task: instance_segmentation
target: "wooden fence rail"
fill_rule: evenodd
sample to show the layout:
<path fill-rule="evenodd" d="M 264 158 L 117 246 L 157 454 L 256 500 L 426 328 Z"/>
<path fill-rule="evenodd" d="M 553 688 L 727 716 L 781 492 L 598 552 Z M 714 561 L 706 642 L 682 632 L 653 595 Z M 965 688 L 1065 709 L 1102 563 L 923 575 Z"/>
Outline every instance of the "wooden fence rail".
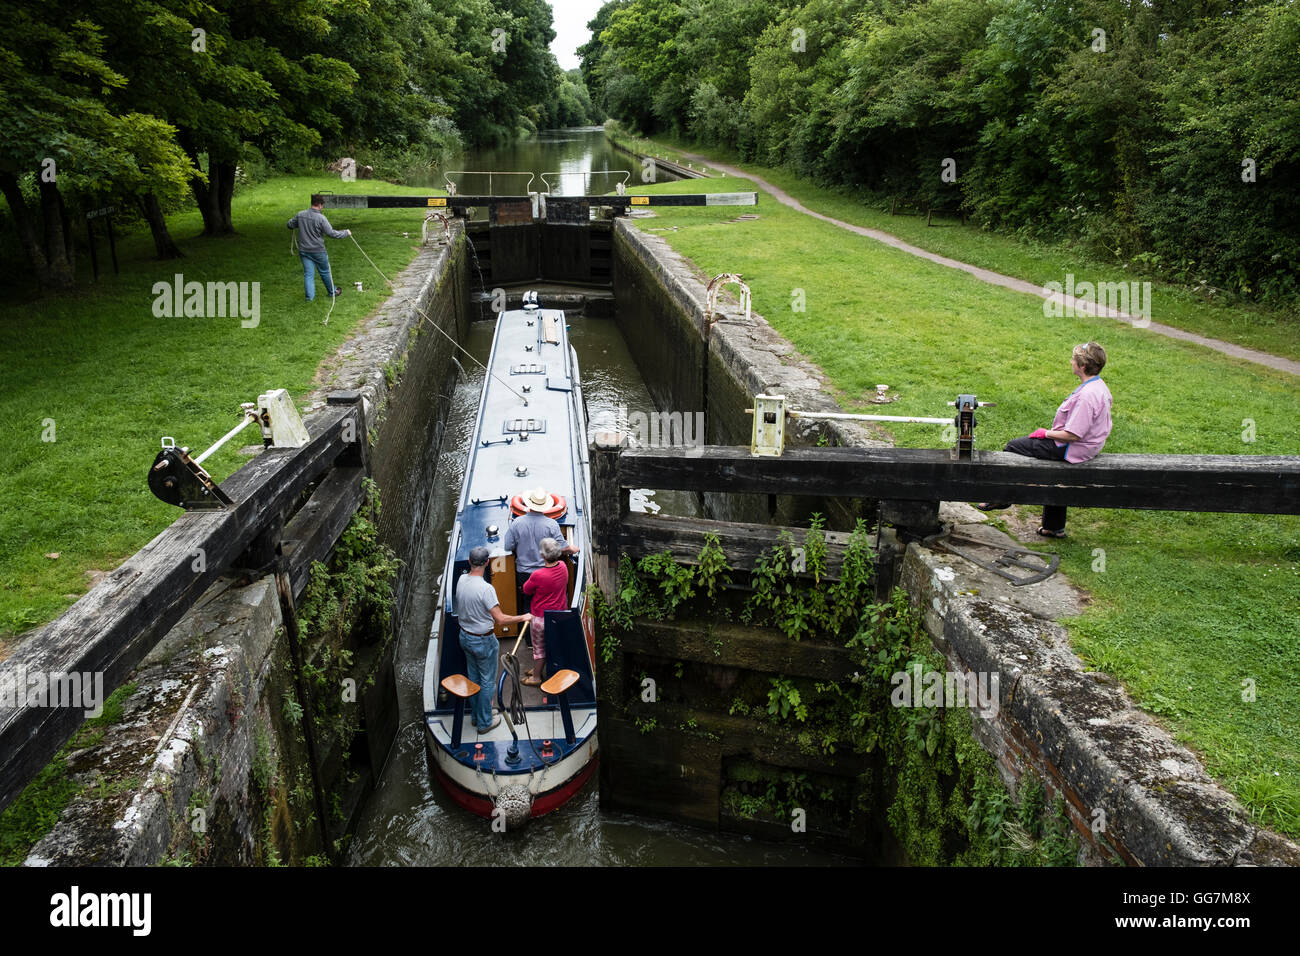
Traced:
<path fill-rule="evenodd" d="M 186 512 L 58 618 L 29 637 L 0 666 L 0 688 L 15 685 L 22 676 L 37 675 L 102 674 L 105 694 L 123 684 L 133 669 L 223 573 L 233 568 L 265 570 L 281 547 L 296 594 L 304 587 L 311 561 L 325 559 L 362 499 L 362 480 L 368 471 L 367 432 L 363 404 L 357 392 L 331 394 L 328 405 L 306 419 L 310 442 L 296 449 L 267 448 L 221 485 L 235 503 L 224 510 Z M 31 706 L 25 700 L 25 687 L 17 686 L 17 707 L 0 702 L 0 810 L 7 806 L 82 724 L 85 710 L 80 706 Z M 305 505 L 300 502 L 305 491 L 317 481 L 321 482 Z M 284 518 L 298 511 L 286 528 Z"/>
<path fill-rule="evenodd" d="M 655 543 L 682 555 L 698 548 L 710 523 L 628 514 L 628 488 L 683 491 L 863 498 L 881 501 L 883 519 L 923 534 L 937 528 L 939 502 L 993 500 L 1012 503 L 1124 509 L 1300 515 L 1300 456 L 1160 455 L 1102 455 L 1082 465 L 1042 461 L 1003 452 L 980 452 L 977 461 L 954 461 L 947 450 L 858 448 L 788 448 L 781 457 L 756 457 L 746 447 L 638 448 L 618 447 L 612 435 L 598 435 L 592 451 L 593 510 L 598 578 L 604 587 L 617 587 L 618 559 L 625 544 L 635 553 Z M 775 542 L 779 529 L 746 532 L 760 550 Z M 686 524 L 699 525 L 698 534 L 686 531 Z"/>
<path fill-rule="evenodd" d="M 1172 455 L 1102 455 L 1081 465 L 1042 461 L 1004 452 L 980 452 L 977 462 L 954 461 L 945 449 L 813 448 L 787 449 L 782 457 L 755 457 L 744 447 L 709 446 L 693 449 L 624 449 L 617 457 L 617 480 L 620 487 L 929 501 L 995 501 L 1101 508 L 1300 515 L 1300 456 Z"/>

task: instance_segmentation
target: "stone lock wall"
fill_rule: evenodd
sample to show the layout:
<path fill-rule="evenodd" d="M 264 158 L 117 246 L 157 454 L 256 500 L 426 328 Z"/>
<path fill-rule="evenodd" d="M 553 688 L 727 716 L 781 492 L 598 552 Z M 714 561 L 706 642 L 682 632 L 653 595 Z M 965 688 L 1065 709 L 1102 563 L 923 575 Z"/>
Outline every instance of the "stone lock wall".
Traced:
<path fill-rule="evenodd" d="M 1251 822 L 1244 808 L 1209 776 L 1197 758 L 1140 710 L 1114 678 L 1086 670 L 1069 645 L 1067 631 L 1053 619 L 1061 610 L 1039 584 L 1016 590 L 959 557 L 934 551 L 911 543 L 902 564 L 902 584 L 923 616 L 925 627 L 953 673 L 999 674 L 1000 708 L 992 719 L 972 712 L 972 733 L 995 760 L 1006 785 L 1015 792 L 1027 774 L 1042 779 L 1050 795 L 1060 794 L 1081 841 L 1085 863 L 1155 866 L 1300 865 L 1300 847 Z"/>
<path fill-rule="evenodd" d="M 708 279 L 663 240 L 620 218 L 615 227 L 614 266 L 617 323 L 658 407 L 685 413 L 704 410 L 709 444 L 749 445 L 752 428 L 750 409 L 755 394 L 785 394 L 788 406 L 813 411 L 841 411 L 824 386 L 820 371 L 803 357 L 756 312 L 747 323 L 735 297 L 720 295 L 713 322 L 705 322 Z M 792 525 L 805 524 L 813 511 L 826 513 L 829 527 L 851 530 L 856 519 L 871 515 L 874 503 L 803 498 L 705 494 L 706 515 L 716 519 Z M 852 422 L 820 422 L 790 419 L 786 426 L 787 445 L 886 445 L 868 430 Z"/>

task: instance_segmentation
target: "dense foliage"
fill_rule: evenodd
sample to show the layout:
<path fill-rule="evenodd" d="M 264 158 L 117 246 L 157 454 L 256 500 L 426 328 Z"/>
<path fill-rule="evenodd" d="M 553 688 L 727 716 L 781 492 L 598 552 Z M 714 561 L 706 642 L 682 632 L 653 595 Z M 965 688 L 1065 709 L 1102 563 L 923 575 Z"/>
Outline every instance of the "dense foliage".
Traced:
<path fill-rule="evenodd" d="M 1300 292 L 1300 7 L 1288 0 L 826 0 L 775 4 L 749 0 L 611 0 L 591 23 L 594 39 L 580 50 L 583 76 L 601 108 L 646 133 L 665 132 L 735 148 L 744 158 L 788 167 L 822 182 L 863 188 L 883 198 L 904 198 L 939 207 L 963 206 L 979 223 L 1042 238 L 1082 240 L 1092 252 L 1180 280 L 1278 300 Z"/>
<path fill-rule="evenodd" d="M 855 672 L 835 681 L 732 671 L 725 685 L 733 696 L 727 715 L 767 723 L 767 743 L 778 753 L 782 745 L 833 764 L 837 752 L 874 756 L 852 797 L 833 776 L 767 764 L 754 753 L 729 761 L 722 797 L 724 811 L 740 818 L 785 823 L 799 807 L 846 828 L 857 815 L 884 820 L 907 861 L 915 865 L 1074 865 L 1080 851 L 1061 797 L 1049 804 L 1042 783 L 1027 772 L 1014 799 L 1001 780 L 993 759 L 973 737 L 970 713 L 960 706 L 901 706 L 891 697 L 899 675 L 918 671 L 943 672 L 949 665 L 934 648 L 905 592 L 896 588 L 888 602 L 875 603 L 874 554 L 868 529 L 859 521 L 832 574 L 822 518 L 815 515 L 800 544 L 784 532 L 780 542 L 758 558 L 742 589 L 717 538 L 710 534 L 694 563 L 680 563 L 667 551 L 633 560 L 623 555 L 616 595 L 592 589 L 604 663 L 614 662 L 622 636 L 644 621 L 737 619 L 750 626 L 779 628 L 789 639 L 841 642 L 848 648 Z M 646 735 L 662 725 L 671 734 L 709 738 L 718 731 L 703 701 L 718 697 L 716 667 L 706 688 L 692 685 L 678 697 L 691 702 L 686 720 L 674 727 L 673 694 L 665 682 L 651 701 L 642 696 L 645 674 L 630 683 L 638 692 L 618 707 Z M 690 682 L 689 665 L 678 660 L 673 683 Z M 722 639 L 716 641 L 714 654 L 722 657 Z"/>
<path fill-rule="evenodd" d="M 463 145 L 493 144 L 544 126 L 598 122 L 578 71 L 564 75 L 551 52 L 553 10 L 545 0 L 209 0 L 95 0 L 43 3 L 20 0 L 0 8 L 0 189 L 7 203 L 11 228 L 41 286 L 66 289 L 75 282 L 73 226 L 83 213 L 109 203 L 137 212 L 151 225 L 159 258 L 181 255 L 168 233 L 163 213 L 191 194 L 202 214 L 205 236 L 233 233 L 230 200 L 241 168 L 275 165 L 288 168 L 359 153 L 376 158 L 376 168 L 427 168 Z"/>

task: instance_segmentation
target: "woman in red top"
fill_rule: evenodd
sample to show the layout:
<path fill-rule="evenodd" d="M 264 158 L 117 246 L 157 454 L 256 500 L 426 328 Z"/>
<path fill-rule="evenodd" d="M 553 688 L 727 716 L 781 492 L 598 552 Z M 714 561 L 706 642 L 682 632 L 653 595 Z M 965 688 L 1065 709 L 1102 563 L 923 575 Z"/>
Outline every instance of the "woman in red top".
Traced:
<path fill-rule="evenodd" d="M 567 606 L 568 566 L 560 560 L 564 550 L 561 543 L 552 538 L 543 538 L 540 542 L 539 553 L 545 565 L 533 572 L 523 586 L 524 594 L 531 596 L 532 638 L 534 669 L 528 672 L 521 683 L 531 686 L 539 686 L 545 679 L 545 655 L 544 615 L 546 610 L 562 610 Z"/>

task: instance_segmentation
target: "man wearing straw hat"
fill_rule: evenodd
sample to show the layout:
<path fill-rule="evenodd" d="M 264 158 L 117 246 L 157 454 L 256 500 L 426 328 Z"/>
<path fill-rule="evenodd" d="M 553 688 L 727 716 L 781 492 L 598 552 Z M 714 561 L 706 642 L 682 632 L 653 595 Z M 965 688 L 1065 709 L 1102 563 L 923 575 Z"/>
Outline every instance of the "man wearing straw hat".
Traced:
<path fill-rule="evenodd" d="M 541 540 L 550 537 L 561 543 L 565 540 L 558 522 L 544 513 L 556 506 L 555 498 L 540 486 L 524 495 L 524 503 L 528 511 L 512 521 L 507 530 L 504 541 L 504 550 L 516 553 L 516 579 L 521 611 L 530 611 L 531 597 L 522 593 L 523 585 L 532 573 L 545 565 L 540 550 Z M 579 549 L 567 544 L 562 550 L 562 554 L 576 554 Z"/>

